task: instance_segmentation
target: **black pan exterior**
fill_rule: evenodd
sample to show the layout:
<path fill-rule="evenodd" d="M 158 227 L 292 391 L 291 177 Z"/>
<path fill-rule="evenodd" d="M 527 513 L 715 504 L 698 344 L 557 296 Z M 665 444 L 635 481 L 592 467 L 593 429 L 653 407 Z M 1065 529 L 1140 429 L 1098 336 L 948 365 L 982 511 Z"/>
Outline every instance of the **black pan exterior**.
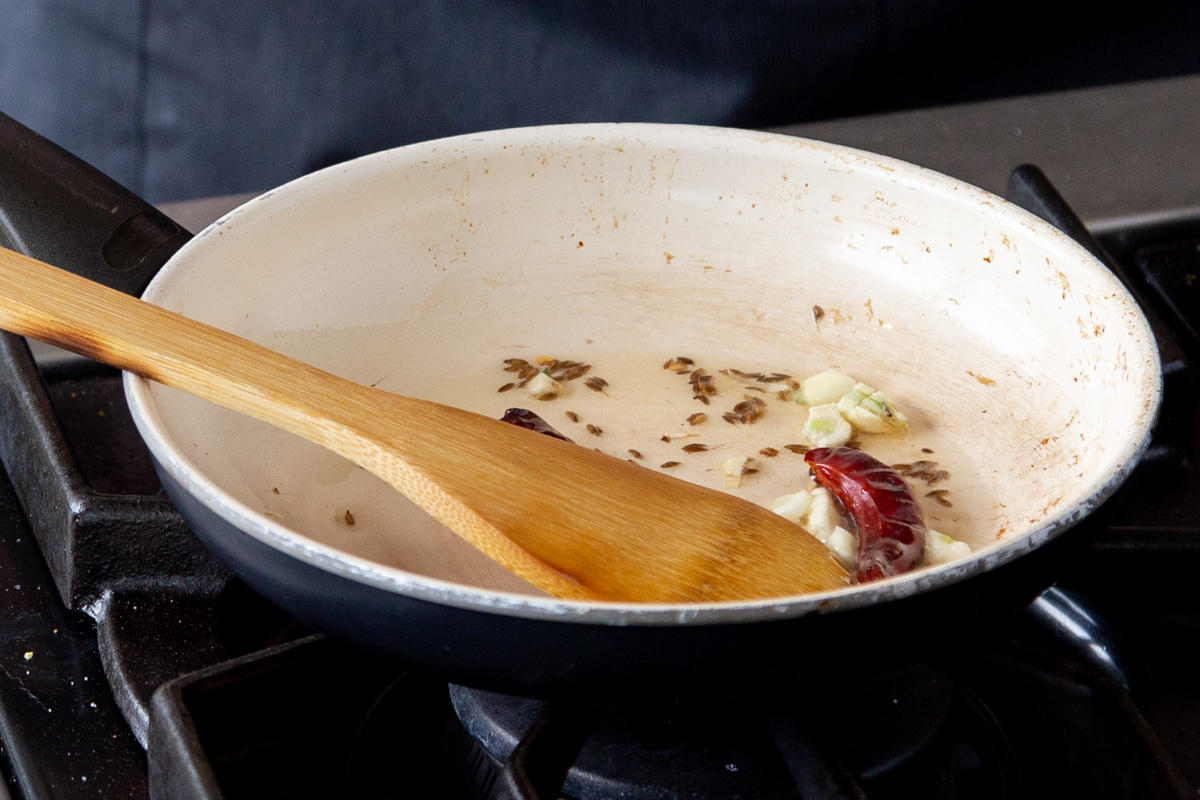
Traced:
<path fill-rule="evenodd" d="M 964 645 L 995 616 L 1024 605 L 1049 583 L 1063 555 L 1087 534 L 1078 528 L 1019 560 L 986 574 L 942 589 L 862 608 L 769 621 L 717 624 L 620 625 L 536 619 L 440 603 L 395 592 L 310 563 L 260 541 L 214 513 L 157 464 L 163 486 L 202 542 L 245 582 L 299 620 L 356 648 L 373 652 L 404 665 L 435 672 L 455 683 L 508 693 L 542 697 L 562 696 L 676 698 L 694 693 L 773 691 L 806 683 L 824 685 L 857 674 L 868 674 Z"/>

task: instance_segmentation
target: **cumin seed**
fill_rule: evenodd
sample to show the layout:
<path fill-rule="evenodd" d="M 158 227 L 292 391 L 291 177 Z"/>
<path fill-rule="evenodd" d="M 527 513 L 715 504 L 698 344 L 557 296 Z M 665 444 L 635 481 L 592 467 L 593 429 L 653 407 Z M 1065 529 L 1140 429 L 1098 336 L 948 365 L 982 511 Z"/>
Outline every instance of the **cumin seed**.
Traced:
<path fill-rule="evenodd" d="M 931 498 L 943 506 L 951 507 L 953 504 L 945 496 L 950 490 L 942 489 L 932 491 L 926 494 L 925 497 Z"/>
<path fill-rule="evenodd" d="M 565 381 L 575 380 L 584 375 L 591 369 L 590 365 L 582 365 L 562 371 L 560 380 Z"/>

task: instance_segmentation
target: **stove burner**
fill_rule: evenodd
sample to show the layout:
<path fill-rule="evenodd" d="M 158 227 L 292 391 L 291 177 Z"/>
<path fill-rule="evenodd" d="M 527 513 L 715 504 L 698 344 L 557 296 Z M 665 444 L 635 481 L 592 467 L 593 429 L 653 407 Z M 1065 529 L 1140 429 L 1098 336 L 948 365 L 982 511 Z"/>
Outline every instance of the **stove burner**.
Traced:
<path fill-rule="evenodd" d="M 687 798 L 691 800 L 723 800 L 730 798 L 862 797 L 965 797 L 998 798 L 1007 796 L 998 787 L 1016 785 L 1015 774 L 1002 781 L 995 774 L 1015 771 L 1007 745 L 982 703 L 944 676 L 919 664 L 860 683 L 819 687 L 800 704 L 779 700 L 713 701 L 654 706 L 612 706 L 569 712 L 594 715 L 591 734 L 571 758 L 562 793 L 579 800 Z M 463 727 L 457 739 L 456 761 L 469 797 L 494 798 L 495 783 L 526 737 L 552 709 L 545 703 L 452 685 L 449 695 Z M 818 746 L 810 740 L 813 732 L 822 737 Z"/>

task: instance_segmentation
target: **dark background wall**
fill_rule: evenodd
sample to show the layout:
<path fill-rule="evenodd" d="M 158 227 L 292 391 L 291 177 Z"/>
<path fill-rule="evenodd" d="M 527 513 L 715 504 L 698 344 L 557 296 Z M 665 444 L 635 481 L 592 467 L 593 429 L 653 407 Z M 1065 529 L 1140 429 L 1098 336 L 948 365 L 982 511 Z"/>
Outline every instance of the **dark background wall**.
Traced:
<path fill-rule="evenodd" d="M 242 4 L 207 0 L 0 0 L 0 109 L 72 150 L 154 202 L 265 189 L 311 170 L 373 150 L 475 130 L 555 122 L 641 120 L 760 127 L 1200 72 L 1200 4 L 1194 0 L 1149 0 L 1141 3 L 1070 0 L 697 0 L 693 2 L 614 2 L 610 0 L 417 0 L 411 2 L 268 0 Z"/>

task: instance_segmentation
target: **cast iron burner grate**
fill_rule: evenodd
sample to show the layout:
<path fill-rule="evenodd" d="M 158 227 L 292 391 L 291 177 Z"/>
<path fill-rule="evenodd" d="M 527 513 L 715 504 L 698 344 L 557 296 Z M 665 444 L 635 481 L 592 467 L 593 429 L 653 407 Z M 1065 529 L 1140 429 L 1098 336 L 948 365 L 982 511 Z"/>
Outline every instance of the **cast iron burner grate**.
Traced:
<path fill-rule="evenodd" d="M 936 670 L 918 664 L 863 684 L 848 683 L 814 706 L 812 697 L 650 708 L 553 704 L 465 689 L 344 652 L 337 644 L 316 636 L 183 677 L 166 685 L 156 697 L 151 754 L 151 784 L 175 798 L 352 796 L 373 798 L 434 797 L 450 800 L 659 799 L 828 800 L 835 798 L 980 800 L 1077 796 L 1105 798 L 1195 796 L 1123 688 L 1090 668 L 1027 644 L 992 636 L 966 651 L 943 655 Z M 946 674 L 968 675 L 968 686 Z"/>
<path fill-rule="evenodd" d="M 0 334 L 0 456 L 11 484 L 0 485 L 0 737 L 8 775 L 23 798 L 145 797 L 200 798 L 341 796 L 541 799 L 590 791 L 587 778 L 615 748 L 639 754 L 650 775 L 610 773 L 603 778 L 647 796 L 696 798 L 743 786 L 745 797 L 1192 797 L 1200 777 L 1200 694 L 1190 676 L 1196 653 L 1180 645 L 1200 630 L 1200 602 L 1161 576 L 1200 567 L 1200 477 L 1193 473 L 1196 392 L 1183 350 L 1196 350 L 1186 301 L 1167 303 L 1169 324 L 1155 323 L 1168 373 L 1167 404 L 1151 458 L 1105 508 L 1096 543 L 1064 577 L 1133 640 L 1111 649 L 1134 654 L 1118 663 L 1093 657 L 1123 637 L 1047 601 L 1060 628 L 1016 618 L 961 652 L 939 653 L 875 686 L 829 680 L 827 708 L 793 697 L 746 696 L 744 707 L 675 707 L 663 718 L 654 711 L 542 704 L 475 693 L 364 655 L 307 632 L 228 575 L 196 541 L 161 492 L 125 410 L 116 373 L 86 362 L 45 361 L 40 371 L 23 340 Z M 1136 269 L 1129 283 L 1170 297 L 1196 271 L 1200 224 L 1171 239 L 1144 230 L 1105 243 Z M 121 210 L 129 220 L 91 260 L 106 270 L 118 261 L 133 292 L 188 235 L 147 206 Z M 1014 174 L 1013 198 L 1095 246 L 1039 172 L 1025 168 Z M 916 713 L 896 719 L 891 738 L 880 736 L 890 694 Z M 656 770 L 673 754 L 686 769 L 691 795 Z M 468 738 L 486 706 L 497 727 L 480 742 Z M 1185 243 L 1163 257 L 1144 247 Z M 657 749 L 630 742 L 626 736 L 655 737 Z M 843 720 L 828 709 L 862 706 Z M 476 707 L 461 722 L 453 708 Z"/>

